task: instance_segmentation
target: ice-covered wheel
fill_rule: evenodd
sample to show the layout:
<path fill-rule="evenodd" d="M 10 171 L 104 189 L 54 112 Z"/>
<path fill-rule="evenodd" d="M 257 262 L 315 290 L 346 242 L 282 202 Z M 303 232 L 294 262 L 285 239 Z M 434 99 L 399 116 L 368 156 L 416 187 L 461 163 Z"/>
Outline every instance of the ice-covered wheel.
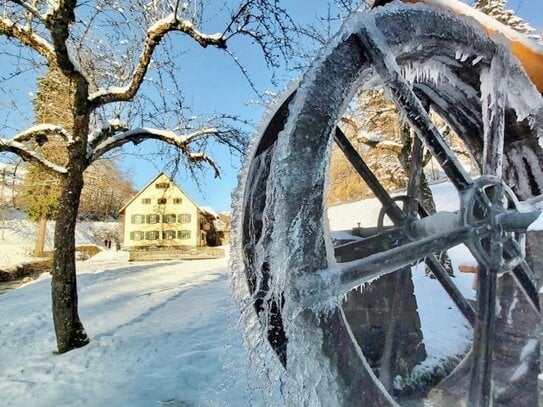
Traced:
<path fill-rule="evenodd" d="M 447 382 L 465 384 L 459 392 L 469 406 L 507 405 L 503 401 L 517 393 L 515 386 L 523 379 L 522 395 L 530 406 L 537 397 L 537 379 L 530 368 L 512 381 L 499 359 L 500 312 L 516 298 L 518 310 L 538 316 L 537 294 L 532 281 L 532 272 L 522 257 L 521 235 L 540 213 L 519 213 L 514 193 L 503 183 L 526 171 L 512 155 L 524 138 L 538 156 L 537 132 L 543 109 L 540 95 L 508 52 L 484 35 L 481 29 L 458 17 L 420 6 L 396 7 L 352 16 L 296 88 L 287 95 L 265 124 L 246 164 L 245 175 L 237 192 L 237 240 L 232 253 L 248 283 L 252 313 L 256 311 L 263 334 L 289 375 L 283 390 L 292 405 L 394 406 L 398 405 L 372 371 L 356 343 L 339 301 L 353 288 L 423 259 L 470 324 L 474 325 L 474 343 L 462 377 Z M 335 125 L 355 90 L 383 86 L 459 192 L 462 207 L 458 213 L 439 213 L 420 219 L 415 214 L 418 203 L 413 198 L 402 211 Z M 371 252 L 356 260 L 336 264 L 327 230 L 324 197 L 331 140 L 336 142 L 382 204 L 396 227 L 394 239 L 381 236 L 381 240 L 397 242 L 385 247 L 371 246 Z M 477 309 L 466 300 L 433 254 L 461 243 L 468 245 L 479 264 Z M 431 121 L 425 108 L 428 103 L 463 139 L 473 155 L 480 160 L 483 179 L 473 181 Z M 509 327 L 520 341 L 512 352 L 526 362 L 539 357 L 537 347 L 530 347 L 535 327 L 512 321 Z M 411 179 L 407 195 L 414 196 L 418 176 Z"/>

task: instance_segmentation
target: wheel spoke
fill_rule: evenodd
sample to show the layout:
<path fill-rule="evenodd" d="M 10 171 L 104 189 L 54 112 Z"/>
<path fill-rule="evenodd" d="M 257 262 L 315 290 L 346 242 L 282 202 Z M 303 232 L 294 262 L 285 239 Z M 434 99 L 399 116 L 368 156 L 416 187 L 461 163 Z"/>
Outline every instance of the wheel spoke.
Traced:
<path fill-rule="evenodd" d="M 536 288 L 532 281 L 534 274 L 527 262 L 522 258 L 522 254 L 519 246 L 517 242 L 513 240 L 509 240 L 504 247 L 504 251 L 512 257 L 515 257 L 519 259 L 518 264 L 511 270 L 512 274 L 524 293 L 533 309 L 538 313 L 540 312 L 540 306 L 538 293 Z"/>
<path fill-rule="evenodd" d="M 407 195 L 409 199 L 404 211 L 409 219 L 416 219 L 419 212 L 419 206 L 420 192 L 423 170 L 423 144 L 419 137 L 415 136 L 413 139 L 413 146 L 411 156 L 410 170 L 408 187 L 407 188 Z"/>
<path fill-rule="evenodd" d="M 338 246 L 334 248 L 335 259 L 340 263 L 348 262 L 365 258 L 373 254 L 385 251 L 405 244 L 409 242 L 409 240 L 401 228 L 391 228 L 393 229 L 378 233 L 362 240 L 355 241 Z"/>
<path fill-rule="evenodd" d="M 363 26 L 357 34 L 358 39 L 362 46 L 361 48 L 367 57 L 372 61 L 372 65 L 394 97 L 394 101 L 402 111 L 407 112 L 407 118 L 411 125 L 416 131 L 456 188 L 460 191 L 467 189 L 472 183 L 471 178 L 463 168 L 453 152 L 430 119 L 426 111 L 409 84 L 403 77 L 395 60 L 390 58 L 391 52 L 380 30 L 376 27 Z"/>
<path fill-rule="evenodd" d="M 428 267 L 458 308 L 463 315 L 472 326 L 475 326 L 476 317 L 475 316 L 475 311 L 471 305 L 462 294 L 458 288 L 454 283 L 452 279 L 436 257 L 432 255 L 426 258 L 426 263 Z"/>
<path fill-rule="evenodd" d="M 404 223 L 406 216 L 387 191 L 383 187 L 371 170 L 363 160 L 339 127 L 336 127 L 334 134 L 334 139 L 342 151 L 353 167 L 363 179 L 379 201 L 380 201 L 384 208 L 387 208 L 387 214 L 396 225 L 400 225 Z"/>
<path fill-rule="evenodd" d="M 492 405 L 492 373 L 493 353 L 495 337 L 494 335 L 496 322 L 496 299 L 497 277 L 503 268 L 503 245 L 500 234 L 493 233 L 489 238 L 489 256 L 486 264 L 479 263 L 477 294 L 477 316 L 474 334 L 473 347 L 473 359 L 470 377 L 470 385 L 468 399 L 468 405 L 486 407 Z M 501 183 L 499 182 L 492 186 L 490 200 L 494 203 L 500 204 L 503 196 Z"/>
<path fill-rule="evenodd" d="M 491 384 L 493 343 L 494 339 L 496 298 L 497 274 L 497 270 L 491 270 L 484 266 L 479 268 L 478 279 L 477 317 L 472 350 L 473 359 L 468 400 L 468 406 L 481 407 L 490 406 L 491 402 Z"/>
<path fill-rule="evenodd" d="M 354 148 L 343 132 L 336 127 L 335 140 L 351 164 L 363 179 L 385 208 L 389 208 L 387 214 L 395 225 L 402 225 L 407 216 L 384 188 Z M 374 237 L 377 242 L 366 239 L 362 241 L 350 243 L 336 248 L 336 259 L 340 262 L 352 261 L 358 259 L 362 259 L 373 254 L 406 244 L 405 234 L 399 234 L 397 228 L 395 232 L 385 232 Z M 473 326 L 475 322 L 475 312 L 435 256 L 431 254 L 426 259 L 429 268 L 464 316 Z M 422 208 L 423 213 L 418 212 L 422 217 L 429 216 Z"/>
<path fill-rule="evenodd" d="M 298 294 L 298 301 L 303 308 L 312 307 L 329 302 L 331 298 L 335 298 L 348 292 L 354 288 L 383 275 L 392 272 L 435 253 L 457 245 L 467 240 L 472 231 L 470 227 L 458 227 L 448 232 L 423 238 L 393 249 L 371 255 L 362 259 L 345 263 L 340 263 L 331 269 L 319 272 L 306 274 L 298 277 L 295 283 Z"/>
<path fill-rule="evenodd" d="M 396 370 L 396 358 L 397 342 L 398 338 L 396 332 L 400 316 L 403 310 L 402 294 L 411 276 L 409 268 L 405 268 L 398 271 L 394 277 L 394 291 L 390 310 L 389 320 L 386 328 L 385 339 L 379 372 L 379 379 L 387 391 L 391 392 L 393 388 L 394 373 Z"/>

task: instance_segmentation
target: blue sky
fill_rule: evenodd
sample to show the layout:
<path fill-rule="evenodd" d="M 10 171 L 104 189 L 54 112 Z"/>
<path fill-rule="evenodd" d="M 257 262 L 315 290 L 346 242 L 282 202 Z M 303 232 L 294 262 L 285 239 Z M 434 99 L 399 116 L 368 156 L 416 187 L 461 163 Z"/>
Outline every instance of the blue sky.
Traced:
<path fill-rule="evenodd" d="M 219 50 L 191 47 L 182 57 L 189 62 L 182 65 L 180 77 L 186 99 L 198 112 L 212 114 L 217 112 L 239 116 L 257 125 L 260 121 L 265 108 L 249 85 L 247 80 L 229 57 Z M 213 157 L 219 162 L 222 172 L 221 178 L 214 179 L 211 171 L 204 172 L 205 182 L 199 187 L 185 171 L 180 171 L 176 178 L 177 183 L 201 205 L 210 206 L 219 211 L 230 210 L 230 194 L 237 184 L 237 173 L 241 164 L 239 158 L 231 157 L 225 148 L 213 150 Z M 271 79 L 272 75 L 257 47 L 242 39 L 238 39 L 230 44 L 230 48 L 249 73 L 250 78 L 260 92 L 267 91 L 278 92 L 299 74 L 283 67 L 276 71 L 276 85 L 272 84 Z M 325 1 L 319 0 L 310 2 L 302 1 L 285 2 L 293 16 L 300 21 L 313 21 L 317 14 L 323 14 Z M 135 176 L 135 185 L 138 189 L 156 176 L 156 172 L 162 168 L 159 161 L 156 165 L 145 163 L 138 159 L 126 159 L 124 164 Z M 219 30 L 220 24 L 212 24 L 207 31 Z M 254 129 L 249 129 L 252 135 Z"/>
<path fill-rule="evenodd" d="M 183 89 L 186 102 L 190 104 L 195 111 L 204 114 L 222 113 L 238 115 L 257 124 L 264 111 L 264 106 L 247 103 L 257 99 L 246 80 L 230 58 L 219 50 L 189 46 L 180 61 L 181 69 L 179 76 Z M 221 179 L 214 179 L 210 170 L 202 174 L 201 190 L 188 173 L 181 171 L 176 175 L 176 181 L 198 204 L 210 206 L 219 211 L 230 210 L 230 195 L 237 182 L 237 174 L 240 164 L 239 159 L 230 157 L 226 149 L 216 149 L 211 152 L 220 165 L 223 173 Z M 244 40 L 236 40 L 230 46 L 248 71 L 250 76 L 260 91 L 270 90 L 277 93 L 299 74 L 283 67 L 276 72 L 277 84 L 273 85 L 270 80 L 271 74 L 258 49 Z M 123 160 L 122 167 L 132 175 L 135 187 L 140 188 L 144 186 L 162 170 L 168 171 L 163 165 L 160 157 L 155 157 L 152 162 L 128 154 Z M 325 0 L 291 0 L 283 2 L 296 20 L 305 22 L 314 21 L 317 15 L 323 15 L 326 11 Z M 543 13 L 542 0 L 509 0 L 508 8 L 515 10 L 518 14 L 541 32 L 543 32 Z M 21 77 L 13 91 L 22 114 L 31 121 L 31 109 L 27 102 L 23 102 L 35 88 L 32 78 Z M 14 109 L 5 108 L 12 96 L 10 88 L 2 87 L 0 91 L 0 103 L 4 108 L 0 110 L 0 124 L 24 121 Z M 209 32 L 219 31 L 223 24 L 216 18 L 203 28 Z M 126 149 L 128 153 L 149 151 L 150 147 L 144 143 L 135 148 L 131 147 Z M 0 76 L 5 75 L 5 66 L 0 62 Z M 13 128 L 20 131 L 16 123 Z"/>
<path fill-rule="evenodd" d="M 212 113 L 217 111 L 241 115 L 258 124 L 264 111 L 263 106 L 247 105 L 247 102 L 256 98 L 245 79 L 230 60 L 217 50 L 203 50 L 196 47 L 184 56 L 194 62 L 186 65 L 182 73 L 182 82 L 191 102 L 199 111 Z M 221 164 L 223 175 L 221 179 L 213 179 L 208 171 L 203 194 L 191 179 L 183 174 L 179 174 L 176 179 L 180 186 L 200 204 L 211 206 L 221 211 L 230 209 L 230 195 L 237 182 L 237 172 L 239 168 L 239 160 L 229 158 L 224 150 L 215 152 L 215 156 Z M 239 58 L 248 68 L 252 80 L 254 80 L 260 90 L 268 90 L 278 92 L 300 73 L 283 69 L 277 72 L 278 86 L 271 85 L 270 74 L 257 50 L 245 43 L 232 44 L 232 49 L 236 51 Z M 543 13 L 542 0 L 510 0 L 507 5 L 541 32 L 543 32 Z M 293 0 L 286 3 L 294 17 L 306 22 L 325 12 L 324 1 L 313 1 Z M 137 187 L 143 186 L 156 175 L 157 169 L 150 164 L 140 165 L 127 160 L 126 164 L 137 166 L 135 181 Z"/>

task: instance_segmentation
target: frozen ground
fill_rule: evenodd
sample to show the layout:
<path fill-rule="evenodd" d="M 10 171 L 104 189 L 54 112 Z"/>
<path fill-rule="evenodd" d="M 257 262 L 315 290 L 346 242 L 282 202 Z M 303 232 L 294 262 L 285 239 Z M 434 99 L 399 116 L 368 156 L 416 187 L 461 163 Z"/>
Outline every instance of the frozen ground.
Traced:
<path fill-rule="evenodd" d="M 259 406 L 262 402 L 259 393 L 249 387 L 247 366 L 240 333 L 236 326 L 238 311 L 230 299 L 227 259 L 177 262 L 128 263 L 125 252 L 108 251 L 79 264 L 80 315 L 91 339 L 89 346 L 61 355 L 53 355 L 55 346 L 50 305 L 50 276 L 46 274 L 36 281 L 0 296 L 0 405 L 5 406 L 243 406 Z M 439 359 L 463 350 L 468 343 L 471 334 L 464 321 L 436 281 L 425 276 L 422 269 L 415 272 L 415 283 L 428 355 L 424 367 L 434 366 Z M 358 221 L 358 214 L 363 213 L 368 219 L 373 217 L 372 201 L 343 205 L 343 210 L 331 209 L 331 224 L 334 229 L 345 229 Z M 437 186 L 440 201 L 450 205 L 453 197 L 448 186 Z M 457 280 L 467 295 L 472 295 L 470 276 L 458 274 Z M 451 253 L 456 265 L 467 254 L 460 248 Z"/>

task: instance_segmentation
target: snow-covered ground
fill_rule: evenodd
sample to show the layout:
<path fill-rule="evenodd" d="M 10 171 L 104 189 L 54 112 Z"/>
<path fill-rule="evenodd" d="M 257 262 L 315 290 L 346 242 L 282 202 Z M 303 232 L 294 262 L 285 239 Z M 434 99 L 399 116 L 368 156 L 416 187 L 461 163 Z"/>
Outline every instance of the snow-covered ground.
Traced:
<path fill-rule="evenodd" d="M 21 406 L 259 406 L 263 400 L 251 385 L 240 331 L 237 327 L 238 310 L 230 299 L 227 259 L 174 262 L 129 263 L 125 252 L 105 251 L 87 261 L 78 263 L 79 271 L 80 314 L 91 340 L 89 346 L 61 355 L 54 355 L 55 343 L 51 314 L 50 276 L 45 274 L 35 281 L 0 296 L 0 405 Z M 421 267 L 415 271 L 415 283 L 428 357 L 424 367 L 435 365 L 438 360 L 462 351 L 468 345 L 471 334 L 466 323 L 436 281 L 427 277 Z M 373 219 L 377 207 L 371 200 L 330 209 L 332 229 L 347 229 L 360 221 L 358 213 Z M 433 188 L 438 194 L 438 205 L 445 203 L 454 210 L 451 186 L 439 185 Z M 467 295 L 472 296 L 471 277 L 457 273 L 456 281 Z M 468 259 L 465 249 L 459 247 L 450 252 L 456 265 Z"/>
<path fill-rule="evenodd" d="M 22 263 L 34 262 L 37 259 L 31 255 L 33 250 L 37 232 L 37 223 L 28 221 L 21 212 L 13 211 L 12 216 L 0 224 L 0 269 L 8 270 Z M 102 230 L 115 230 L 118 226 L 118 222 L 78 222 L 76 229 L 76 246 L 85 245 L 101 245 L 103 242 L 95 237 L 99 234 L 95 232 Z M 55 222 L 50 220 L 47 224 L 45 244 L 45 250 L 50 251 L 53 247 L 53 239 Z"/>
<path fill-rule="evenodd" d="M 61 355 L 53 355 L 55 346 L 50 303 L 50 276 L 46 274 L 36 281 L 0 296 L 0 405 L 11 406 L 225 406 L 254 405 L 253 400 L 245 400 L 246 372 L 240 333 L 234 329 L 237 315 L 229 296 L 229 285 L 225 259 L 179 262 L 163 262 L 144 264 L 128 264 L 126 253 L 107 251 L 79 265 L 80 315 L 91 339 L 89 346 Z"/>

